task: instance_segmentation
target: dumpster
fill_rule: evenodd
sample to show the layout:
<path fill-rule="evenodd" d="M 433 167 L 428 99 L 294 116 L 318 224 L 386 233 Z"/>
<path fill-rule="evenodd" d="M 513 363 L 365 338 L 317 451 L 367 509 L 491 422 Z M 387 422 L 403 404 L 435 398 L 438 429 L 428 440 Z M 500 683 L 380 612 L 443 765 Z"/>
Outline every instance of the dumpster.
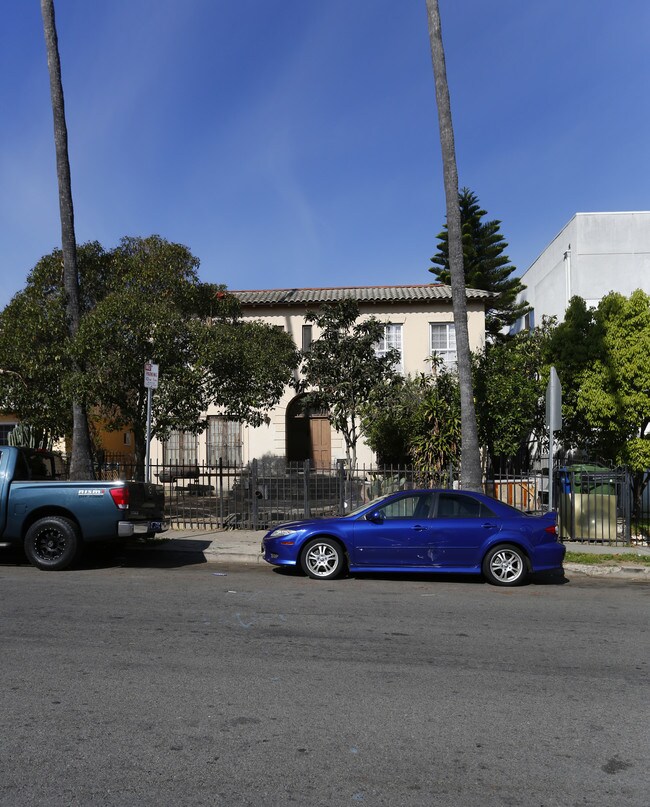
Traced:
<path fill-rule="evenodd" d="M 572 464 L 560 468 L 558 472 L 559 492 L 564 493 L 591 493 L 607 495 L 616 495 L 616 473 L 607 467 L 593 464 Z"/>
<path fill-rule="evenodd" d="M 615 542 L 617 537 L 617 488 L 615 472 L 603 466 L 588 464 L 575 464 L 560 468 L 558 475 L 558 510 L 560 537 L 566 540 Z"/>

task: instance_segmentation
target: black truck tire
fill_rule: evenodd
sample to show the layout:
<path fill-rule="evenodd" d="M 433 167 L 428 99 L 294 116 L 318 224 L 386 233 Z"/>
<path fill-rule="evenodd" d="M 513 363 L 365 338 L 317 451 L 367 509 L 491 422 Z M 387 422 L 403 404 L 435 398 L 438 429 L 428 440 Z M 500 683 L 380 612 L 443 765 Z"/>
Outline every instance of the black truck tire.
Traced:
<path fill-rule="evenodd" d="M 77 526 L 74 522 L 66 518 L 57 516 L 48 516 L 39 519 L 30 526 L 25 536 L 24 545 L 24 551 L 30 563 L 40 569 L 52 571 L 65 569 L 71 565 L 77 556 L 80 546 L 80 538 Z"/>

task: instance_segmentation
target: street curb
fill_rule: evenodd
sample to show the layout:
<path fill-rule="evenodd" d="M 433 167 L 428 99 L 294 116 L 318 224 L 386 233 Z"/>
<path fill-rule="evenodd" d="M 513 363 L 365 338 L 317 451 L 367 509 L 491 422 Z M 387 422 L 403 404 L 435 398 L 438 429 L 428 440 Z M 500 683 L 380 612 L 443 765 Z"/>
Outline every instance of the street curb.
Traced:
<path fill-rule="evenodd" d="M 589 564 L 564 563 L 563 568 L 565 572 L 572 572 L 594 577 L 612 577 L 624 579 L 650 579 L 650 567 L 641 566 L 625 565 Z"/>

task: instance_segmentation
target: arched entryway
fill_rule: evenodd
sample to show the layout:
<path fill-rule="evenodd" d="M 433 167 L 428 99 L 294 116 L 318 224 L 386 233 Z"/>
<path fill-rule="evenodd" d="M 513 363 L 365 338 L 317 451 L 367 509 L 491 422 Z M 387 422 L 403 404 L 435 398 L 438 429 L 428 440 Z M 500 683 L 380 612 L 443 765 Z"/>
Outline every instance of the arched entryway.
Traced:
<path fill-rule="evenodd" d="M 328 469 L 331 465 L 331 426 L 326 414 L 321 411 L 316 411 L 305 408 L 303 401 L 305 396 L 298 396 L 291 401 L 286 411 L 286 457 L 288 462 L 297 462 L 309 459 L 315 469 Z"/>

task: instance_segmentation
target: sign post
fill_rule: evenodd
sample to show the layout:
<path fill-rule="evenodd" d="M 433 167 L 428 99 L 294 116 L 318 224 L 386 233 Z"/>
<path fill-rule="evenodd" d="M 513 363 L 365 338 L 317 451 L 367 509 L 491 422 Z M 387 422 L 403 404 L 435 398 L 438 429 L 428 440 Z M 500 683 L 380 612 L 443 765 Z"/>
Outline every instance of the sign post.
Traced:
<path fill-rule="evenodd" d="M 548 504 L 549 510 L 553 510 L 553 462 L 554 432 L 562 428 L 562 391 L 560 382 L 555 367 L 551 365 L 550 372 L 550 376 L 546 391 L 546 425 L 549 430 L 549 458 L 548 463 L 549 495 Z"/>
<path fill-rule="evenodd" d="M 147 390 L 147 412 L 146 435 L 145 475 L 145 480 L 148 484 L 151 480 L 151 463 L 150 452 L 151 424 L 152 390 L 158 388 L 158 373 L 159 367 L 151 361 L 147 361 L 144 366 L 144 386 Z"/>

